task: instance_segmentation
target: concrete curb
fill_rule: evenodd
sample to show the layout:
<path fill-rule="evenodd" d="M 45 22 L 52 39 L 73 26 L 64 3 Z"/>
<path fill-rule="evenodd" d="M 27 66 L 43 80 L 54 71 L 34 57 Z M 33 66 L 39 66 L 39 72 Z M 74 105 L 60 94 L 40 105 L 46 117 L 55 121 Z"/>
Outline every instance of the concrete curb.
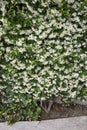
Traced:
<path fill-rule="evenodd" d="M 80 117 L 67 118 L 59 119 L 50 120 L 40 121 L 34 121 L 30 122 L 26 121 L 22 122 L 18 122 L 10 126 L 9 126 L 5 123 L 0 123 L 0 130 L 86 130 L 87 128 L 87 116 L 84 116 Z"/>

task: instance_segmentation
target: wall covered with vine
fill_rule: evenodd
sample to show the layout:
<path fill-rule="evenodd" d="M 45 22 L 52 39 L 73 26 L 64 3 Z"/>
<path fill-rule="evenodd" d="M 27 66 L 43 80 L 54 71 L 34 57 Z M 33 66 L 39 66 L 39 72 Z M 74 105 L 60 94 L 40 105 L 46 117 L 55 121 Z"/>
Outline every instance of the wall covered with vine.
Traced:
<path fill-rule="evenodd" d="M 65 103 L 73 101 L 76 98 L 84 98 L 87 94 L 87 0 L 37 0 L 0 0 L 0 118 L 4 118 L 10 123 L 15 121 L 22 120 L 27 120 L 31 119 L 33 120 L 37 120 L 41 110 L 38 105 L 37 101 L 49 98 L 53 96 L 63 95 L 62 96 Z"/>

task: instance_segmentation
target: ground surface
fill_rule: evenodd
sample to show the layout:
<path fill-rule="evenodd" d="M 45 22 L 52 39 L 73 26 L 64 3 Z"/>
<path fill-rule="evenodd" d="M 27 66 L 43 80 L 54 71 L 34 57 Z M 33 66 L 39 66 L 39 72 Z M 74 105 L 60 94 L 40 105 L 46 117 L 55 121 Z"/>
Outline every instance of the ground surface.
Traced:
<path fill-rule="evenodd" d="M 18 122 L 10 126 L 9 126 L 5 123 L 0 123 L 0 130 L 87 130 L 87 116 L 82 116 L 84 117 L 78 117 L 68 118 L 64 119 L 66 118 L 60 119 L 49 120 L 41 121 L 36 121 L 32 122 L 26 121 L 22 122 Z"/>

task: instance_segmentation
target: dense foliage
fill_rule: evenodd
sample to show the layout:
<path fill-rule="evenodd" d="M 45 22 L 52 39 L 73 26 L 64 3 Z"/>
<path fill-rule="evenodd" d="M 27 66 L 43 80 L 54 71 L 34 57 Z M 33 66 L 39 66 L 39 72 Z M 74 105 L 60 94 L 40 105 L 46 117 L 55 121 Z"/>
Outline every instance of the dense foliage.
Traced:
<path fill-rule="evenodd" d="M 60 94 L 63 98 L 64 102 L 72 101 L 75 98 L 84 98 L 87 93 L 87 0 L 37 0 L 0 0 L 0 118 L 4 118 L 9 121 L 12 122 L 19 120 L 28 120 L 31 118 L 35 121 L 38 117 L 41 110 L 40 109 L 37 104 L 38 100 L 49 98 L 54 95 L 56 96 Z"/>

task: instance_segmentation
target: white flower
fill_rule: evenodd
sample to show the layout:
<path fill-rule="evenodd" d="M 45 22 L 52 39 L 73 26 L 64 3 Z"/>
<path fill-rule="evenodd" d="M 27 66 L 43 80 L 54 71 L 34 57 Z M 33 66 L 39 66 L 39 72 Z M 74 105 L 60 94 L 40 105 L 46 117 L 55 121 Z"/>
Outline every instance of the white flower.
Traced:
<path fill-rule="evenodd" d="M 19 52 L 23 53 L 24 51 L 25 53 L 26 49 L 22 47 L 18 48 Z"/>
<path fill-rule="evenodd" d="M 68 0 L 69 5 L 70 4 L 74 2 L 76 0 Z"/>
<path fill-rule="evenodd" d="M 73 92 L 71 92 L 71 97 L 74 98 L 76 97 L 77 92 L 75 91 Z"/>
<path fill-rule="evenodd" d="M 21 28 L 21 25 L 19 24 L 16 25 L 17 28 Z"/>
<path fill-rule="evenodd" d="M 87 70 L 87 66 L 85 66 L 85 70 Z"/>
<path fill-rule="evenodd" d="M 22 42 L 21 39 L 17 41 L 16 40 L 16 45 L 21 46 L 22 46 Z"/>
<path fill-rule="evenodd" d="M 76 78 L 78 78 L 79 74 L 77 73 L 73 73 L 73 75 L 72 76 Z"/>
<path fill-rule="evenodd" d="M 11 60 L 11 64 L 14 65 L 15 65 L 15 64 L 17 61 L 15 58 L 12 62 Z"/>
<path fill-rule="evenodd" d="M 47 33 L 45 32 L 43 32 L 43 33 L 39 35 L 39 38 L 43 39 L 47 37 Z"/>
<path fill-rule="evenodd" d="M 7 53 L 10 52 L 10 47 L 7 47 L 6 50 Z"/>
<path fill-rule="evenodd" d="M 54 0 L 55 3 L 60 4 L 62 1 L 63 0 Z"/>
<path fill-rule="evenodd" d="M 25 69 L 26 67 L 24 63 L 18 62 L 17 63 L 17 64 L 20 70 L 21 69 Z"/>

